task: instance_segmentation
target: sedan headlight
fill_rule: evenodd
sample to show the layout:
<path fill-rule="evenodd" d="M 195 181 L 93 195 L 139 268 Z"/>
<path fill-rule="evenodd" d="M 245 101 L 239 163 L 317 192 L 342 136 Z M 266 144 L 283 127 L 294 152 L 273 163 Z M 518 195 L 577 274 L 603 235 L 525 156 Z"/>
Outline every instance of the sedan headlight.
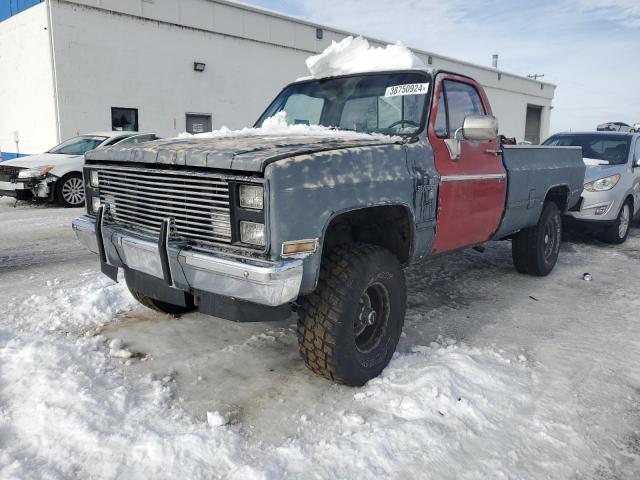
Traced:
<path fill-rule="evenodd" d="M 240 241 L 252 245 L 261 246 L 265 246 L 265 228 L 264 224 L 257 223 L 245 221 L 240 221 Z"/>
<path fill-rule="evenodd" d="M 52 165 L 48 165 L 40 167 L 27 169 L 21 169 L 18 173 L 18 179 L 26 179 L 42 177 L 55 167 Z"/>
<path fill-rule="evenodd" d="M 263 186 L 255 185 L 240 185 L 239 190 L 239 199 L 240 207 L 245 208 L 256 209 L 263 210 L 264 202 L 264 190 Z"/>
<path fill-rule="evenodd" d="M 608 177 L 589 182 L 584 184 L 584 189 L 590 192 L 594 192 L 605 191 L 611 190 L 619 181 L 621 177 L 620 175 L 615 175 Z"/>

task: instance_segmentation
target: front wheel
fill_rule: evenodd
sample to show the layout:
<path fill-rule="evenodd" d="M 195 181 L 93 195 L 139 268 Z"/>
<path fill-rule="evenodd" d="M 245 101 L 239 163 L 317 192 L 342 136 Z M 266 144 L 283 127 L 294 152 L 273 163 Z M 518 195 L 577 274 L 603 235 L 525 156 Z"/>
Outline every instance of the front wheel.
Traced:
<path fill-rule="evenodd" d="M 552 271 L 556 264 L 558 259 L 562 235 L 562 225 L 560 211 L 554 202 L 545 202 L 537 225 L 522 230 L 513 237 L 512 244 L 512 256 L 514 265 L 517 271 L 521 273 L 536 276 L 546 276 Z"/>
<path fill-rule="evenodd" d="M 56 188 L 57 190 L 57 199 L 64 207 L 71 208 L 82 207 L 85 202 L 85 194 L 82 175 L 79 173 L 71 173 L 58 180 Z"/>
<path fill-rule="evenodd" d="M 608 227 L 603 233 L 602 238 L 605 242 L 613 244 L 621 244 L 625 242 L 629 233 L 632 216 L 632 206 L 630 201 L 626 201 L 623 205 L 615 222 Z"/>
<path fill-rule="evenodd" d="M 405 277 L 397 258 L 386 249 L 367 244 L 337 246 L 323 261 L 318 286 L 314 292 L 301 298 L 297 331 L 299 350 L 307 366 L 315 373 L 335 382 L 353 386 L 359 386 L 379 375 L 389 362 L 394 352 L 400 337 L 404 320 L 406 301 Z"/>

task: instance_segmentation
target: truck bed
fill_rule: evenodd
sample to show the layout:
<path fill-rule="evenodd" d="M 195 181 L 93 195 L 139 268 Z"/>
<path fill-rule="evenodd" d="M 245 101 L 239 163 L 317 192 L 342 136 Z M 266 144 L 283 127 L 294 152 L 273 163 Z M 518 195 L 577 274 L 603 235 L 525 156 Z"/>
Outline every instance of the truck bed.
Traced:
<path fill-rule="evenodd" d="M 503 217 L 499 229 L 492 239 L 497 240 L 502 239 L 522 229 L 533 226 L 538 222 L 546 195 L 553 187 L 567 187 L 569 191 L 568 208 L 572 208 L 578 202 L 583 189 L 585 166 L 582 159 L 581 147 L 515 146 L 504 145 L 502 149 L 502 160 L 508 176 L 507 189 L 507 195 Z"/>

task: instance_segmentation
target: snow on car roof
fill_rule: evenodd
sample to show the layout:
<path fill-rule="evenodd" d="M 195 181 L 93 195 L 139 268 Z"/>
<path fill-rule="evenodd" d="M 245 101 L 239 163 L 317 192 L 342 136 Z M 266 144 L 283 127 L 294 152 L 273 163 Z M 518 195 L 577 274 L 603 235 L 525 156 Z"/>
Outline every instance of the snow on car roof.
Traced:
<path fill-rule="evenodd" d="M 429 71 L 425 64 L 408 48 L 400 42 L 389 44 L 384 47 L 377 47 L 371 46 L 367 39 L 360 36 L 356 37 L 349 36 L 338 42 L 334 42 L 321 53 L 307 58 L 306 64 L 311 76 L 302 78 L 297 80 L 318 79 L 359 73 L 393 71 L 398 70 L 420 70 Z"/>

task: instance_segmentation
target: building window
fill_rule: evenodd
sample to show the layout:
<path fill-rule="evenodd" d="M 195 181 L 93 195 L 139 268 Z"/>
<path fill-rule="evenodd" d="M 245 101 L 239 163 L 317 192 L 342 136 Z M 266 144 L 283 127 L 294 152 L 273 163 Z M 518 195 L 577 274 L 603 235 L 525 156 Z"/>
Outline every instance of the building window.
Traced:
<path fill-rule="evenodd" d="M 132 108 L 111 107 L 111 114 L 112 130 L 117 131 L 139 131 L 138 120 L 138 109 Z"/>

